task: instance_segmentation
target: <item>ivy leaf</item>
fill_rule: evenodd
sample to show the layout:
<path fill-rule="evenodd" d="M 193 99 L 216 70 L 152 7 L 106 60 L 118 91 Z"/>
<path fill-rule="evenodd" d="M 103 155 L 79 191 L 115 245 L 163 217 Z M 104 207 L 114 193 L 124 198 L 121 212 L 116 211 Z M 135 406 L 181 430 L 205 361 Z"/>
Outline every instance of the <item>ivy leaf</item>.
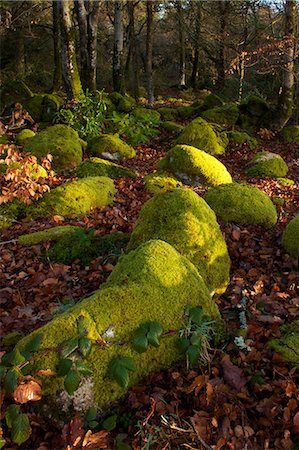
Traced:
<path fill-rule="evenodd" d="M 129 383 L 129 376 L 128 371 L 132 371 L 135 370 L 135 364 L 133 360 L 131 358 L 127 357 L 118 357 L 120 358 L 116 358 L 111 361 L 108 367 L 108 371 L 110 378 L 111 378 L 117 382 L 121 387 L 126 388 L 128 388 L 127 387 Z"/>
<path fill-rule="evenodd" d="M 197 347 L 201 347 L 202 339 L 201 341 L 201 336 L 198 334 L 193 334 L 190 340 L 192 345 Z"/>
<path fill-rule="evenodd" d="M 33 367 L 34 369 L 34 365 L 32 364 L 26 364 L 21 370 L 21 374 L 25 376 L 28 375 L 30 375 L 32 372 Z"/>
<path fill-rule="evenodd" d="M 155 347 L 159 347 L 160 344 L 159 341 L 157 334 L 150 332 L 147 333 L 147 338 L 150 344 Z"/>
<path fill-rule="evenodd" d="M 6 393 L 10 393 L 14 391 L 17 386 L 20 373 L 17 369 L 13 368 L 7 372 L 5 376 L 4 383 L 4 388 Z"/>
<path fill-rule="evenodd" d="M 14 420 L 17 418 L 20 413 L 20 408 L 18 405 L 12 404 L 8 406 L 8 407 L 5 414 L 6 423 L 8 427 L 8 428 L 12 428 Z"/>
<path fill-rule="evenodd" d="M 94 407 L 90 407 L 87 411 L 84 417 L 85 421 L 87 422 L 94 421 L 96 419 L 97 413 L 97 409 Z"/>
<path fill-rule="evenodd" d="M 101 428 L 107 430 L 107 431 L 111 431 L 114 429 L 115 429 L 117 422 L 117 415 L 115 414 L 105 419 L 101 424 Z"/>
<path fill-rule="evenodd" d="M 30 340 L 26 345 L 24 349 L 25 351 L 29 352 L 33 352 L 37 350 L 41 342 L 42 336 L 41 334 L 38 334 Z"/>
<path fill-rule="evenodd" d="M 92 375 L 93 373 L 94 372 L 83 363 L 81 361 L 77 361 L 76 363 L 77 371 L 83 375 Z"/>
<path fill-rule="evenodd" d="M 189 309 L 188 314 L 191 321 L 198 325 L 199 325 L 202 323 L 203 319 L 203 312 L 202 308 L 198 307 L 194 307 Z"/>
<path fill-rule="evenodd" d="M 136 367 L 135 363 L 133 359 L 129 357 L 122 357 L 121 360 L 122 365 L 128 370 L 130 371 L 134 371 L 136 368 Z"/>
<path fill-rule="evenodd" d="M 79 343 L 77 338 L 73 338 L 70 340 L 65 342 L 61 350 L 61 356 L 64 358 L 66 358 L 75 351 L 78 347 Z"/>
<path fill-rule="evenodd" d="M 5 366 L 1 365 L 0 368 L 0 380 L 3 380 L 5 376 L 7 369 Z"/>
<path fill-rule="evenodd" d="M 78 389 L 80 382 L 80 376 L 76 370 L 70 370 L 65 378 L 64 383 L 65 390 L 66 390 L 69 395 L 73 395 L 76 390 Z"/>
<path fill-rule="evenodd" d="M 17 366 L 21 364 L 26 360 L 24 356 L 22 355 L 18 349 L 14 349 L 14 350 L 6 355 L 2 358 L 2 364 L 6 366 Z"/>
<path fill-rule="evenodd" d="M 132 343 L 134 350 L 138 352 L 138 353 L 142 353 L 146 351 L 148 346 L 148 340 L 146 336 L 147 335 L 140 334 L 139 336 L 139 334 L 135 336 Z"/>
<path fill-rule="evenodd" d="M 190 343 L 189 339 L 185 338 L 178 340 L 178 349 L 180 353 L 186 353 L 186 352 L 190 345 Z"/>
<path fill-rule="evenodd" d="M 22 444 L 24 442 L 29 438 L 31 433 L 31 429 L 28 416 L 25 414 L 20 414 L 13 422 L 12 430 L 11 435 L 13 442 L 14 442 L 18 445 Z"/>
<path fill-rule="evenodd" d="M 86 337 L 81 337 L 79 341 L 79 348 L 81 353 L 84 357 L 87 356 L 90 351 L 92 347 L 92 343 L 91 340 Z"/>
<path fill-rule="evenodd" d="M 68 359 L 60 359 L 57 368 L 57 375 L 59 376 L 63 376 L 67 375 L 71 368 L 73 363 L 72 360 Z"/>
<path fill-rule="evenodd" d="M 162 326 L 157 322 L 150 322 L 149 325 L 149 331 L 151 334 L 155 334 L 156 336 L 160 336 L 162 334 L 163 330 Z"/>
<path fill-rule="evenodd" d="M 194 366 L 198 361 L 199 355 L 199 348 L 196 346 L 191 345 L 187 350 L 187 356 L 189 360 L 190 366 Z"/>
<path fill-rule="evenodd" d="M 88 329 L 89 323 L 86 317 L 85 317 L 81 315 L 78 319 L 78 331 L 80 336 L 82 336 L 82 337 L 88 333 Z"/>

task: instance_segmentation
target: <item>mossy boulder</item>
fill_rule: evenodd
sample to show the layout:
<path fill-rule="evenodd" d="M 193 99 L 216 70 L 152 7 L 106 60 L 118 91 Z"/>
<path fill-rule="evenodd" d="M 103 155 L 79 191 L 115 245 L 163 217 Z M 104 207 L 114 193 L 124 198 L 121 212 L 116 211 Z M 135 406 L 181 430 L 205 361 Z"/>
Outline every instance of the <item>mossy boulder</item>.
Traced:
<path fill-rule="evenodd" d="M 177 145 L 169 150 L 164 158 L 159 162 L 157 166 L 159 170 L 165 170 L 171 172 L 174 176 L 187 185 L 213 185 L 211 186 L 232 182 L 231 176 L 223 164 L 215 158 L 207 153 L 189 145 Z"/>
<path fill-rule="evenodd" d="M 82 160 L 82 146 L 77 132 L 68 126 L 59 124 L 50 127 L 45 130 L 40 132 L 30 139 L 25 142 L 24 149 L 25 152 L 30 152 L 40 160 L 48 154 L 50 153 L 53 157 L 52 167 L 56 170 L 62 170 L 75 168 Z"/>
<path fill-rule="evenodd" d="M 115 179 L 122 177 L 130 177 L 134 178 L 137 174 L 135 172 L 127 168 L 109 161 L 96 157 L 92 157 L 82 162 L 77 168 L 76 171 L 77 176 L 80 178 L 91 176 L 106 176 L 110 178 Z"/>
<path fill-rule="evenodd" d="M 132 158 L 136 155 L 134 148 L 129 145 L 125 142 L 120 139 L 118 135 L 105 134 L 100 136 L 92 138 L 88 143 L 87 152 L 94 156 L 110 160 L 120 160 Z"/>
<path fill-rule="evenodd" d="M 296 183 L 291 179 L 283 177 L 280 177 L 275 180 L 282 184 L 287 185 L 293 185 Z"/>
<path fill-rule="evenodd" d="M 48 174 L 44 167 L 38 164 L 33 164 L 33 163 L 27 165 L 26 170 L 28 170 L 27 175 L 29 175 L 31 179 L 31 180 L 35 181 L 39 179 L 40 178 L 46 178 Z M 0 163 L 0 173 L 6 173 L 7 169 L 12 170 L 19 170 L 23 171 L 22 167 L 20 162 L 12 162 L 8 165 L 5 163 Z"/>
<path fill-rule="evenodd" d="M 273 178 L 281 177 L 285 177 L 288 171 L 288 167 L 287 165 L 281 156 L 275 153 L 267 152 L 258 152 L 250 162 L 246 171 L 247 175 L 253 177 L 257 176 L 264 177 L 275 177 Z"/>
<path fill-rule="evenodd" d="M 41 121 L 43 109 L 43 104 L 44 94 L 35 94 L 27 100 L 23 105 L 35 122 L 37 122 Z"/>
<path fill-rule="evenodd" d="M 1 89 L 0 110 L 1 114 L 5 108 L 18 102 L 22 104 L 31 97 L 34 96 L 32 92 L 24 82 L 19 80 L 11 80 L 3 85 Z"/>
<path fill-rule="evenodd" d="M 195 265 L 211 292 L 221 293 L 225 291 L 229 278 L 230 261 L 225 243 L 214 213 L 203 199 L 189 189 L 178 188 L 172 191 L 157 195 L 145 203 L 141 211 L 132 234 L 128 247 L 128 251 L 135 249 L 141 244 L 151 239 L 161 239 L 172 245 Z"/>
<path fill-rule="evenodd" d="M 52 122 L 54 118 L 55 115 L 63 105 L 64 101 L 61 97 L 56 94 L 45 94 L 43 99 L 41 120 L 44 122 Z"/>
<path fill-rule="evenodd" d="M 135 99 L 129 95 L 125 94 L 123 95 L 117 92 L 114 92 L 109 95 L 110 99 L 115 106 L 118 111 L 121 112 L 125 113 L 129 112 L 135 107 L 136 103 Z"/>
<path fill-rule="evenodd" d="M 205 96 L 204 100 L 203 101 L 201 109 L 204 111 L 207 110 L 217 107 L 220 107 L 224 105 L 224 104 L 223 100 L 217 95 L 212 93 L 210 94 Z"/>
<path fill-rule="evenodd" d="M 19 145 L 24 145 L 25 142 L 29 139 L 35 136 L 37 134 L 30 129 L 23 129 L 17 134 L 15 140 L 16 138 L 16 143 Z"/>
<path fill-rule="evenodd" d="M 58 239 L 56 243 L 51 247 L 47 253 L 47 257 L 50 261 L 63 263 L 69 265 L 76 260 L 80 261 L 81 266 L 86 266 L 94 259 L 100 256 L 104 257 L 107 259 L 112 256 L 119 256 L 123 253 L 131 235 L 123 233 L 116 233 L 105 235 L 98 235 L 94 233 L 94 230 L 78 230 L 73 233 L 69 233 Z"/>
<path fill-rule="evenodd" d="M 170 173 L 164 172 L 154 172 L 144 177 L 145 186 L 147 190 L 151 193 L 155 195 L 164 192 L 172 190 L 182 185 L 182 183 L 177 179 L 173 177 Z"/>
<path fill-rule="evenodd" d="M 270 109 L 270 108 L 266 100 L 261 97 L 255 96 L 256 95 L 251 95 L 241 102 L 240 107 L 240 111 L 243 113 L 251 116 L 260 118 L 266 114 Z"/>
<path fill-rule="evenodd" d="M 184 128 L 183 126 L 172 121 L 164 121 L 166 122 L 162 122 L 161 127 L 163 128 L 174 135 L 177 135 L 182 132 L 183 128 Z"/>
<path fill-rule="evenodd" d="M 245 132 L 233 131 L 229 131 L 228 133 L 227 131 L 227 136 L 230 142 L 234 144 L 247 144 L 250 149 L 254 149 L 258 144 L 258 143 L 257 139 Z"/>
<path fill-rule="evenodd" d="M 47 241 L 54 241 L 63 237 L 68 234 L 73 234 L 82 228 L 78 226 L 64 225 L 62 226 L 58 226 L 54 227 L 44 230 L 32 233 L 25 234 L 18 237 L 18 244 L 25 246 L 31 246 L 40 244 Z"/>
<path fill-rule="evenodd" d="M 160 121 L 161 114 L 156 110 L 146 108 L 138 107 L 132 111 L 133 116 L 134 116 L 138 119 L 150 121 L 157 123 Z"/>
<path fill-rule="evenodd" d="M 239 115 L 239 110 L 237 104 L 226 104 L 226 105 L 209 109 L 205 111 L 201 114 L 203 118 L 209 122 L 215 123 L 221 125 L 227 126 L 231 126 L 235 125 L 238 119 Z"/>
<path fill-rule="evenodd" d="M 293 257 L 299 259 L 299 214 L 293 218 L 288 224 L 284 230 L 282 237 L 282 244 L 287 253 Z"/>
<path fill-rule="evenodd" d="M 299 125 L 291 125 L 293 126 L 288 126 L 283 129 L 282 132 L 282 136 L 284 141 L 288 143 L 299 143 Z"/>
<path fill-rule="evenodd" d="M 176 140 L 176 144 L 183 144 L 195 147 L 206 152 L 211 155 L 219 155 L 224 154 L 225 150 L 222 139 L 216 134 L 212 126 L 202 118 L 197 118 L 185 127 L 181 133 Z"/>
<path fill-rule="evenodd" d="M 270 198 L 266 194 L 256 187 L 235 183 L 231 183 L 212 188 L 205 194 L 204 199 L 215 212 L 218 218 L 226 222 L 232 222 L 248 224 L 257 224 L 266 227 L 266 228 L 274 226 L 277 220 L 277 214 L 276 209 Z"/>
<path fill-rule="evenodd" d="M 86 410 L 95 403 L 102 408 L 107 407 L 112 401 L 121 397 L 129 387 L 137 383 L 152 371 L 157 371 L 170 366 L 175 361 L 182 357 L 178 344 L 178 331 L 183 328 L 186 320 L 186 305 L 201 307 L 204 314 L 215 321 L 214 328 L 219 330 L 220 318 L 218 308 L 212 300 L 201 277 L 193 264 L 165 242 L 153 239 L 121 258 L 106 283 L 94 295 L 79 302 L 65 313 L 55 318 L 45 326 L 35 331 L 18 343 L 17 348 L 21 350 L 36 336 L 40 335 L 42 340 L 38 350 L 40 354 L 44 352 L 42 357 L 34 361 L 34 370 L 49 369 L 56 371 L 59 358 L 59 349 L 71 340 L 78 339 L 78 326 L 85 329 L 84 336 L 92 343 L 91 350 L 84 358 L 84 363 L 91 371 L 90 376 L 83 376 L 79 388 L 72 397 L 56 392 L 63 389 L 64 377 L 43 377 L 43 394 L 52 394 L 58 402 L 63 402 L 65 407 L 72 406 L 77 410 Z M 134 349 L 132 342 L 137 329 L 148 322 L 158 323 L 164 329 L 158 346 L 149 345 L 145 352 L 139 353 Z M 111 376 L 110 368 L 112 362 L 124 357 L 129 358 L 134 368 L 122 388 Z M 74 361 L 80 357 L 77 351 L 70 356 Z M 49 352 L 49 348 L 58 349 Z"/>
<path fill-rule="evenodd" d="M 178 117 L 178 111 L 176 108 L 168 107 L 160 107 L 162 108 L 158 108 L 157 110 L 161 116 L 161 118 L 165 121 L 171 121 L 176 118 Z"/>
<path fill-rule="evenodd" d="M 113 180 L 107 177 L 88 177 L 80 180 L 66 183 L 44 194 L 41 200 L 34 204 L 28 206 L 27 213 L 27 218 L 35 218 L 46 217 L 51 215 L 72 216 L 76 216 L 89 213 L 94 208 L 99 208 L 112 203 L 116 190 L 114 186 Z"/>
<path fill-rule="evenodd" d="M 299 341 L 299 319 L 297 319 L 292 322 L 286 325 L 281 326 L 280 328 L 282 335 L 280 338 L 271 340 L 269 343 L 269 347 L 282 354 L 286 361 L 288 361 L 291 365 L 296 367 L 299 371 L 299 359 L 298 355 Z"/>
<path fill-rule="evenodd" d="M 181 106 L 177 108 L 178 117 L 183 118 L 190 118 L 196 114 L 196 109 L 192 106 Z"/>

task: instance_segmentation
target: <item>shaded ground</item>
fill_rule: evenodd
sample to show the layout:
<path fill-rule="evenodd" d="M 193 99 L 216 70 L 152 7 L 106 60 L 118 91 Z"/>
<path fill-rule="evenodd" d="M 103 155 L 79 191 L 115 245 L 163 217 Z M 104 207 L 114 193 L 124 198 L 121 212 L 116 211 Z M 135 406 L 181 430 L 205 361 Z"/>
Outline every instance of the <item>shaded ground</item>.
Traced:
<path fill-rule="evenodd" d="M 295 271 L 294 262 L 283 250 L 280 243 L 283 228 L 299 209 L 299 185 L 283 185 L 271 179 L 247 178 L 244 172 L 246 164 L 258 150 L 251 151 L 245 146 L 230 147 L 221 159 L 235 180 L 245 180 L 259 187 L 273 199 L 280 198 L 278 209 L 280 219 L 274 230 L 265 230 L 257 225 L 244 226 L 220 223 L 232 260 L 231 281 L 226 293 L 217 300 L 221 312 L 227 323 L 229 339 L 221 349 L 212 349 L 210 365 L 194 370 L 187 370 L 183 362 L 165 372 L 154 374 L 130 390 L 126 397 L 110 414 L 117 414 L 117 427 L 109 433 L 104 432 L 95 446 L 89 445 L 83 448 L 114 448 L 114 438 L 124 432 L 124 441 L 134 449 L 288 449 L 299 448 L 299 403 L 299 374 L 288 366 L 279 354 L 266 347 L 269 340 L 279 335 L 279 326 L 299 316 L 298 272 Z M 25 248 L 13 242 L 0 245 L 0 294 L 2 335 L 12 331 L 19 331 L 25 334 L 44 324 L 65 304 L 72 303 L 94 291 L 109 275 L 117 261 L 116 257 L 105 260 L 98 258 L 82 270 L 77 261 L 68 267 L 62 264 L 49 264 L 44 254 L 48 244 Z M 119 192 L 113 205 L 94 212 L 89 216 L 74 220 L 59 218 L 27 223 L 19 223 L 2 233 L 1 242 L 14 240 L 18 235 L 51 227 L 61 223 L 87 226 L 102 234 L 118 231 L 130 232 L 144 202 L 150 197 L 144 188 L 142 177 L 153 170 L 157 161 L 163 156 L 169 142 L 158 140 L 152 144 L 139 146 L 137 157 L 124 164 L 138 171 L 137 180 L 121 179 L 115 182 Z M 79 418 L 65 426 L 61 437 L 63 424 L 31 415 L 32 437 L 21 447 L 25 449 L 81 448 L 73 445 L 76 437 L 85 433 Z M 266 140 L 261 149 L 278 153 L 288 162 L 289 170 L 288 178 L 299 180 L 299 147 Z M 245 295 L 247 299 L 246 310 L 248 329 L 245 343 L 251 347 L 251 352 L 240 351 L 232 341 L 239 329 L 239 301 Z M 25 407 L 33 414 L 30 406 Z"/>

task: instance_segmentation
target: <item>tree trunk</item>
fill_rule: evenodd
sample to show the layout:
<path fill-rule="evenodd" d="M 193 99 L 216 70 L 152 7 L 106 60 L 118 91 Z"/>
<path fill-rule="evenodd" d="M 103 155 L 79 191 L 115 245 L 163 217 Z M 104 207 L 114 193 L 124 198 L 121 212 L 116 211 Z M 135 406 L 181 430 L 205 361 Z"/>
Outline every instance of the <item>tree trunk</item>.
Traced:
<path fill-rule="evenodd" d="M 129 22 L 129 52 L 128 59 L 130 78 L 132 79 L 133 93 L 135 99 L 139 99 L 139 78 L 138 74 L 139 70 L 138 66 L 137 49 L 136 41 L 135 28 L 134 11 L 135 5 L 133 1 L 127 1 L 127 7 Z"/>
<path fill-rule="evenodd" d="M 153 76 L 153 66 L 152 62 L 153 48 L 153 4 L 151 0 L 147 0 L 146 4 L 147 18 L 147 22 L 146 45 L 146 72 L 147 88 L 148 102 L 150 106 L 153 106 L 154 100 Z"/>
<path fill-rule="evenodd" d="M 179 56 L 180 60 L 179 64 L 180 68 L 179 73 L 179 88 L 182 88 L 181 89 L 186 87 L 186 59 L 185 42 L 184 21 L 183 13 L 182 4 L 181 0 L 176 1 L 176 6 L 178 18 L 179 41 Z"/>
<path fill-rule="evenodd" d="M 123 55 L 123 21 L 122 4 L 122 0 L 114 0 L 114 38 L 113 61 L 113 87 L 115 92 L 124 93 L 124 78 Z"/>
<path fill-rule="evenodd" d="M 80 46 L 80 71 L 81 81 L 84 89 L 88 88 L 87 87 L 88 59 L 89 58 L 87 44 L 88 40 L 87 29 L 87 11 L 85 5 L 85 0 L 75 0 L 75 7 L 77 18 L 79 30 Z"/>
<path fill-rule="evenodd" d="M 62 38 L 62 67 L 64 79 L 66 85 L 67 93 L 69 98 L 77 100 L 84 96 L 81 83 L 76 57 L 75 36 L 75 32 L 72 15 L 73 5 L 74 7 L 73 0 L 63 0 L 61 3 Z"/>
<path fill-rule="evenodd" d="M 52 2 L 53 27 L 53 36 L 54 58 L 54 66 L 53 87 L 53 91 L 56 92 L 61 90 L 63 84 L 62 75 L 62 63 L 61 44 L 60 21 L 61 7 L 60 0 Z"/>
<path fill-rule="evenodd" d="M 196 16 L 195 21 L 196 25 L 195 32 L 195 44 L 194 55 L 192 71 L 190 83 L 192 88 L 196 89 L 198 84 L 199 61 L 200 48 L 201 32 L 201 18 L 202 10 L 201 12 L 202 5 L 201 1 L 198 1 L 197 4 Z"/>
<path fill-rule="evenodd" d="M 217 83 L 219 89 L 224 85 L 225 77 L 225 44 L 226 38 L 227 18 L 230 7 L 230 0 L 221 1 L 221 0 L 217 2 L 218 4 L 218 10 L 220 17 L 220 23 L 219 44 L 218 55 L 216 68 L 217 70 Z"/>
<path fill-rule="evenodd" d="M 294 102 L 294 61 L 295 55 L 296 33 L 296 0 L 286 0 L 285 9 L 285 33 L 284 37 L 286 42 L 286 47 L 284 51 L 284 61 L 281 91 L 278 101 L 278 106 L 275 115 L 272 128 L 276 131 L 280 131 L 285 126 L 292 114 Z"/>

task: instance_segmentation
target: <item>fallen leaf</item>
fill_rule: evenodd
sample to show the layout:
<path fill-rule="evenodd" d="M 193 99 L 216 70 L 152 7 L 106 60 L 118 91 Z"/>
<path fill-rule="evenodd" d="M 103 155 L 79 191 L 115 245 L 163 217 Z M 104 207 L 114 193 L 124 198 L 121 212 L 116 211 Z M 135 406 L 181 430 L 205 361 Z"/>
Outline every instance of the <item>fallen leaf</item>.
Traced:
<path fill-rule="evenodd" d="M 30 401 L 37 401 L 41 399 L 42 398 L 41 391 L 41 386 L 35 381 L 30 381 L 28 382 L 22 383 L 17 386 L 12 395 L 16 403 L 24 404 Z"/>
<path fill-rule="evenodd" d="M 243 389 L 246 384 L 247 381 L 242 370 L 238 367 L 231 363 L 229 355 L 225 355 L 221 360 L 221 364 L 223 368 L 224 374 L 224 379 L 227 384 L 233 388 L 239 391 Z"/>
<path fill-rule="evenodd" d="M 109 444 L 109 441 L 108 436 L 109 432 L 107 430 L 103 430 L 94 434 L 92 434 L 90 430 L 86 433 L 86 434 L 83 441 L 82 446 L 83 449 L 107 449 Z"/>

